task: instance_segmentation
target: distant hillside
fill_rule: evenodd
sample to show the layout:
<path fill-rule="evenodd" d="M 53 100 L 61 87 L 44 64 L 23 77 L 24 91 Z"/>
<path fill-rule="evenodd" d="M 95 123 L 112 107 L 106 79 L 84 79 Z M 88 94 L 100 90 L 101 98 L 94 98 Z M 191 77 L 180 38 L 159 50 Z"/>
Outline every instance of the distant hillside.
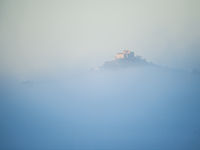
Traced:
<path fill-rule="evenodd" d="M 104 62 L 104 64 L 100 67 L 96 68 L 96 70 L 109 69 L 115 69 L 128 68 L 138 66 L 157 66 L 155 65 L 154 64 L 147 61 L 143 58 L 140 56 L 136 56 L 133 51 L 127 50 L 123 50 L 115 55 L 114 60 Z"/>

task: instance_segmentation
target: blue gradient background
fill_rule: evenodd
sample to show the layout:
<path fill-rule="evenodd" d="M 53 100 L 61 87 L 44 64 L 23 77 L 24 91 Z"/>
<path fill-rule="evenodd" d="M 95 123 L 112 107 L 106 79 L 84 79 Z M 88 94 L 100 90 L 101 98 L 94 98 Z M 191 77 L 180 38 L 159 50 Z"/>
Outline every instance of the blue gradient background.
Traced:
<path fill-rule="evenodd" d="M 0 0 L 0 150 L 7 150 L 200 150 L 200 63 L 199 58 L 200 16 L 199 7 L 200 1 L 196 0 L 148 0 L 133 1 L 125 0 L 121 1 L 113 0 L 108 1 L 76 0 L 71 1 L 53 0 L 46 1 L 20 0 L 13 1 L 9 0 Z M 102 65 L 105 61 L 112 60 L 115 54 L 121 48 L 133 48 L 136 55 L 140 55 L 148 61 L 154 62 L 160 67 L 136 67 L 116 70 L 88 71 L 90 68 Z"/>

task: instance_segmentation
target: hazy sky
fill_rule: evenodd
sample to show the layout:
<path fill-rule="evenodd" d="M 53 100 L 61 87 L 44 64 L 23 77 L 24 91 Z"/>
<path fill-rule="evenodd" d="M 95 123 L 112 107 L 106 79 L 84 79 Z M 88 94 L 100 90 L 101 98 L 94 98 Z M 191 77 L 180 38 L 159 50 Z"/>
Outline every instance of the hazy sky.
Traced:
<path fill-rule="evenodd" d="M 34 72 L 51 69 L 62 69 L 78 67 L 84 67 L 88 68 L 100 65 L 106 60 L 112 59 L 114 54 L 121 48 L 127 48 L 134 49 L 136 54 L 140 55 L 148 60 L 158 64 L 174 67 L 178 67 L 190 69 L 191 68 L 200 67 L 200 9 L 200 0 L 109 0 L 70 0 L 72 1 L 62 0 L 47 1 L 41 0 L 0 0 L 0 64 L 1 70 L 7 69 L 16 72 Z"/>

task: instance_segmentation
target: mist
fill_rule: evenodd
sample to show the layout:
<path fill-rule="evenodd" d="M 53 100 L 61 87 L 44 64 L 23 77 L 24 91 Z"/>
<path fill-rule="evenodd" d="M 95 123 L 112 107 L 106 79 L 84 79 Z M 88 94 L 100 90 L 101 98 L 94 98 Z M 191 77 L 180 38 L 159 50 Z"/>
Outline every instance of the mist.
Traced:
<path fill-rule="evenodd" d="M 85 72 L 81 74 L 76 73 L 64 75 L 43 78 L 43 77 L 35 79 L 30 82 L 19 82 L 15 80 L 7 82 L 5 80 L 1 87 L 2 98 L 1 103 L 2 125 L 1 129 L 3 134 L 1 134 L 2 141 L 1 145 L 1 149 L 31 149 L 35 150 L 50 149 L 67 149 L 71 150 L 80 149 L 121 149 L 134 149 L 147 150 L 164 149 L 185 150 L 190 149 L 199 150 L 200 124 L 199 116 L 200 96 L 200 78 L 199 74 L 149 67 L 136 67 L 132 69 L 126 69 L 111 71 L 109 70 L 97 72 Z"/>
<path fill-rule="evenodd" d="M 173 0 L 166 1 L 162 0 L 138 1 L 121 0 L 99 1 L 84 0 L 62 1 L 44 1 L 46 0 L 35 1 L 17 0 L 19 1 L 1 0 L 0 5 L 0 20 L 1 18 L 0 31 L 1 71 L 14 73 L 19 75 L 32 74 L 44 71 L 48 71 L 78 68 L 89 68 L 101 65 L 106 60 L 112 59 L 113 55 L 121 48 L 128 48 L 132 49 L 139 55 L 143 56 L 148 60 L 166 66 L 187 69 L 199 68 L 200 65 L 199 60 L 200 55 L 199 50 L 200 46 L 199 43 L 200 33 L 198 28 L 200 24 L 199 0 Z"/>
<path fill-rule="evenodd" d="M 0 150 L 134 150 L 200 150 L 200 144 L 200 50 L 200 29 L 200 19 L 199 0 L 100 0 L 38 0 L 0 0 Z M 121 47 L 125 51 L 120 51 Z"/>

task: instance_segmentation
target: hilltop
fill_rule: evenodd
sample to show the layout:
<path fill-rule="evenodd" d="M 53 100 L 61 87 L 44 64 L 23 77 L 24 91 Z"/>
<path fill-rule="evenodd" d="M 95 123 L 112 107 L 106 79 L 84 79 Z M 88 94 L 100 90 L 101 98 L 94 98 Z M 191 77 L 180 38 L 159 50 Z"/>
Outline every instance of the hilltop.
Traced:
<path fill-rule="evenodd" d="M 154 64 L 150 62 L 149 62 L 145 59 L 140 56 L 135 55 L 135 53 L 134 52 L 127 49 L 126 50 L 122 50 L 118 53 L 115 55 L 113 60 L 104 62 L 105 63 L 101 66 L 95 69 L 95 70 L 110 69 L 117 69 L 128 68 L 138 66 L 154 66 Z"/>

